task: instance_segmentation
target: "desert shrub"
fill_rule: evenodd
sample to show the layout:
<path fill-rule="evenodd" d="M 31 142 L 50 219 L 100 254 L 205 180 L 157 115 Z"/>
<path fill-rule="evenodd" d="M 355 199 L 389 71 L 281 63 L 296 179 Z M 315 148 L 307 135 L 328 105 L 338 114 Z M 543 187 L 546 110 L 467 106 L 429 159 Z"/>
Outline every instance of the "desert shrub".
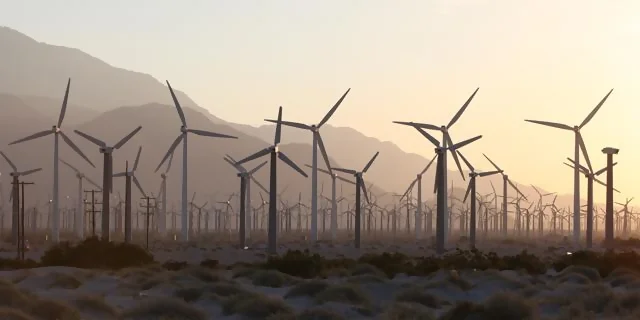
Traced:
<path fill-rule="evenodd" d="M 171 260 L 164 262 L 162 265 L 163 268 L 170 271 L 178 271 L 188 267 L 188 263 L 184 261 L 180 261 Z"/>
<path fill-rule="evenodd" d="M 199 300 L 202 296 L 206 290 L 202 287 L 191 287 L 189 288 L 180 288 L 175 290 L 173 294 L 174 296 L 183 300 L 186 302 L 193 302 Z"/>
<path fill-rule="evenodd" d="M 206 286 L 204 290 L 208 293 L 213 294 L 220 297 L 228 297 L 236 295 L 244 295 L 246 296 L 254 293 L 250 291 L 237 284 L 231 283 L 219 282 L 221 283 L 214 283 L 210 285 Z"/>
<path fill-rule="evenodd" d="M 232 278 L 250 278 L 260 269 L 248 267 L 240 267 L 235 269 L 234 269 L 232 273 Z"/>
<path fill-rule="evenodd" d="M 559 275 L 574 274 L 578 274 L 582 275 L 590 280 L 590 282 L 600 282 L 601 278 L 598 270 L 591 267 L 580 265 L 570 265 L 561 271 Z"/>
<path fill-rule="evenodd" d="M 297 280 L 290 276 L 281 272 L 274 270 L 259 270 L 251 275 L 252 285 L 267 287 L 278 288 L 286 286 L 292 285 L 298 282 Z"/>
<path fill-rule="evenodd" d="M 34 299 L 31 310 L 29 313 L 30 314 L 38 318 L 46 320 L 82 320 L 81 316 L 77 310 L 65 302 L 61 301 L 45 299 Z"/>
<path fill-rule="evenodd" d="M 585 285 L 591 283 L 590 279 L 584 275 L 579 273 L 575 273 L 567 272 L 568 273 L 563 273 L 559 274 L 556 278 L 556 281 L 560 283 L 568 283 Z"/>
<path fill-rule="evenodd" d="M 219 261 L 214 259 L 206 259 L 200 262 L 200 266 L 213 269 L 218 267 L 219 265 Z"/>
<path fill-rule="evenodd" d="M 18 309 L 4 307 L 0 307 L 0 319 L 7 320 L 35 320 L 34 318 L 25 313 Z"/>
<path fill-rule="evenodd" d="M 430 308 L 439 308 L 444 302 L 438 297 L 429 293 L 414 287 L 415 288 L 410 288 L 400 292 L 396 295 L 395 300 L 399 302 L 403 302 L 414 303 L 420 304 Z"/>
<path fill-rule="evenodd" d="M 307 250 L 303 251 L 295 250 L 290 250 L 281 256 L 272 256 L 268 258 L 266 262 L 260 265 L 260 268 L 267 269 L 274 269 L 286 274 L 302 278 L 313 278 L 322 276 L 325 270 L 336 268 L 350 268 L 357 263 L 351 259 L 326 259 L 318 254 L 312 254 Z"/>
<path fill-rule="evenodd" d="M 396 302 L 389 306 L 382 314 L 380 318 L 382 320 L 435 320 L 436 318 L 431 311 L 421 306 L 420 304 L 404 302 Z"/>
<path fill-rule="evenodd" d="M 316 303 L 322 304 L 328 302 L 337 302 L 366 307 L 370 306 L 371 301 L 368 295 L 358 286 L 347 284 L 340 284 L 327 287 L 326 289 L 316 294 L 315 299 Z"/>
<path fill-rule="evenodd" d="M 328 309 L 316 307 L 312 307 L 303 311 L 297 315 L 296 315 L 295 319 L 298 320 L 345 320 L 347 318 L 338 313 Z"/>
<path fill-rule="evenodd" d="M 50 275 L 54 278 L 50 284 L 49 282 L 48 288 L 54 288 L 75 289 L 82 285 L 82 281 L 75 276 L 64 273 L 57 273 L 57 272 Z"/>
<path fill-rule="evenodd" d="M 235 295 L 230 297 L 223 302 L 223 313 L 226 315 L 238 315 L 253 319 L 265 319 L 275 315 L 292 315 L 293 311 L 291 307 L 285 303 L 282 299 L 256 294 L 252 294 L 248 295 Z"/>
<path fill-rule="evenodd" d="M 460 301 L 440 316 L 439 320 L 454 320 L 477 319 L 482 319 L 482 313 L 483 309 L 482 306 L 468 301 Z"/>
<path fill-rule="evenodd" d="M 309 281 L 305 281 L 298 284 L 293 287 L 285 294 L 284 298 L 289 298 L 303 296 L 315 297 L 319 293 L 323 291 L 329 287 L 328 283 L 322 280 L 311 280 Z"/>
<path fill-rule="evenodd" d="M 216 272 L 211 270 L 204 267 L 196 266 L 191 266 L 181 270 L 182 273 L 193 277 L 201 281 L 206 282 L 216 282 L 220 281 L 225 280 L 223 276 Z"/>
<path fill-rule="evenodd" d="M 100 314 L 100 315 L 115 318 L 119 317 L 118 311 L 112 306 L 108 304 L 102 296 L 92 295 L 86 296 L 81 296 L 74 299 L 72 303 L 75 307 L 81 311 Z"/>
<path fill-rule="evenodd" d="M 614 270 L 621 267 L 635 271 L 640 271 L 640 255 L 633 251 L 616 252 L 609 250 L 603 253 L 590 251 L 581 251 L 575 252 L 570 255 L 564 255 L 555 260 L 552 265 L 555 270 L 559 271 L 573 265 L 587 266 L 598 270 L 601 277 L 606 277 Z"/>
<path fill-rule="evenodd" d="M 347 277 L 347 282 L 352 283 L 383 283 L 387 282 L 388 278 L 385 277 L 387 276 L 382 276 L 371 274 L 361 274 L 363 275 L 352 276 L 348 278 Z"/>
<path fill-rule="evenodd" d="M 529 301 L 518 295 L 506 293 L 497 293 L 486 300 L 482 308 L 484 309 L 482 313 L 486 319 L 517 320 L 526 320 L 537 319 L 536 308 Z"/>
<path fill-rule="evenodd" d="M 150 298 L 140 302 L 140 303 L 122 313 L 122 319 L 141 320 L 164 319 L 198 320 L 206 320 L 207 317 L 204 311 L 192 306 L 181 300 L 170 298 Z"/>
<path fill-rule="evenodd" d="M 353 276 L 366 275 L 370 275 L 385 276 L 385 273 L 375 266 L 372 265 L 367 263 L 360 263 L 350 269 L 350 275 Z"/>
<path fill-rule="evenodd" d="M 370 265 L 376 267 L 376 273 L 384 273 L 387 277 L 391 278 L 397 274 L 402 273 L 409 273 L 409 270 L 413 269 L 412 259 L 405 255 L 400 253 L 388 253 L 387 252 L 380 254 L 366 254 L 360 257 L 358 261 L 362 264 Z"/>
<path fill-rule="evenodd" d="M 24 261 L 17 259 L 12 259 L 0 258 L 0 270 L 8 270 L 25 269 L 38 267 L 38 262 L 35 261 L 31 259 L 27 259 Z"/>
<path fill-rule="evenodd" d="M 96 237 L 91 237 L 75 245 L 68 242 L 63 242 L 50 247 L 43 255 L 41 259 L 41 265 L 46 266 L 66 266 L 87 269 L 120 269 L 128 267 L 148 265 L 154 262 L 153 256 L 142 247 L 132 244 L 111 242 L 101 240 Z"/>

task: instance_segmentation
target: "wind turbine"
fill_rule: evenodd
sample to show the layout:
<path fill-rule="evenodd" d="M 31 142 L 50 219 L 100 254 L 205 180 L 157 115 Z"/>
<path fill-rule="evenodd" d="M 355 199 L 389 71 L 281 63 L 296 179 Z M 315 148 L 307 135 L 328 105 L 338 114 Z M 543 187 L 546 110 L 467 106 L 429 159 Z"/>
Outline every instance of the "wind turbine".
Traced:
<path fill-rule="evenodd" d="M 437 194 L 437 206 L 436 229 L 436 252 L 440 254 L 444 253 L 447 238 L 446 235 L 447 226 L 446 222 L 447 216 L 447 181 L 445 180 L 446 174 L 446 150 L 451 151 L 453 156 L 454 154 L 457 160 L 457 154 L 456 150 L 469 144 L 481 138 L 481 135 L 465 140 L 456 144 L 450 143 L 445 147 L 440 146 L 440 142 L 431 135 L 419 127 L 414 128 L 421 133 L 426 138 L 435 146 L 435 151 L 437 155 L 437 169 L 434 190 Z M 462 175 L 462 169 L 458 163 L 458 167 Z"/>
<path fill-rule="evenodd" d="M 575 164 L 573 160 L 569 158 L 566 159 L 573 164 L 563 163 L 573 169 L 577 166 L 587 179 L 587 206 L 586 229 L 586 238 L 587 248 L 591 248 L 593 239 L 593 221 L 594 217 L 593 196 L 593 183 L 594 181 L 606 187 L 607 187 L 605 183 L 595 177 L 607 171 L 607 166 L 595 172 L 579 164 Z M 614 191 L 621 193 L 615 188 L 613 188 Z M 617 162 L 612 164 L 612 166 L 616 166 Z"/>
<path fill-rule="evenodd" d="M 238 171 L 237 176 L 240 177 L 240 200 L 241 204 L 240 209 L 240 225 L 239 229 L 240 243 L 240 247 L 243 248 L 246 246 L 247 234 L 251 229 L 251 217 L 249 213 L 251 209 L 250 200 L 250 182 L 252 181 L 258 185 L 263 191 L 268 192 L 253 176 L 253 174 L 260 170 L 267 162 L 266 160 L 253 169 L 248 171 L 241 165 L 236 164 L 235 160 L 227 154 L 224 160 L 231 165 Z"/>
<path fill-rule="evenodd" d="M 142 146 L 140 146 L 135 160 L 134 165 L 131 171 L 129 171 L 127 161 L 125 172 L 117 173 L 112 176 L 115 177 L 125 177 L 125 202 L 125 242 L 130 243 L 132 240 L 131 226 L 132 222 L 131 211 L 131 182 L 132 180 L 142 195 L 146 198 L 146 195 L 135 174 L 139 161 L 142 149 Z"/>
<path fill-rule="evenodd" d="M 583 121 L 579 126 L 571 126 L 559 123 L 535 120 L 525 120 L 525 121 L 546 126 L 572 131 L 573 131 L 575 136 L 574 149 L 574 162 L 576 165 L 574 168 L 574 217 L 573 237 L 576 244 L 579 242 L 580 236 L 580 218 L 581 214 L 580 197 L 580 172 L 579 168 L 580 160 L 580 155 L 581 149 L 590 171 L 593 171 L 580 131 L 595 115 L 609 97 L 613 90 L 612 88 L 606 95 Z"/>
<path fill-rule="evenodd" d="M 528 201 L 527 197 L 519 191 L 515 184 L 514 184 L 509 180 L 508 175 L 504 174 L 504 171 L 497 166 L 489 157 L 484 154 L 482 155 L 493 165 L 496 170 L 500 172 L 503 178 L 503 216 L 502 227 L 503 235 L 507 237 L 508 231 L 508 227 L 507 229 L 508 221 L 507 198 L 507 184 L 511 185 L 516 191 L 519 194 L 526 200 Z"/>
<path fill-rule="evenodd" d="M 59 151 L 59 136 L 61 136 L 65 143 L 70 147 L 94 168 L 95 166 L 62 130 L 62 124 L 66 113 L 70 84 L 70 77 L 69 79 L 66 88 L 61 110 L 57 124 L 50 129 L 38 132 L 24 138 L 12 142 L 8 145 L 12 145 L 28 141 L 53 134 L 54 138 L 53 181 L 52 216 L 53 216 L 52 233 L 52 239 L 54 243 L 59 242 L 59 225 L 60 221 L 59 212 L 59 182 L 58 173 Z"/>
<path fill-rule="evenodd" d="M 352 169 L 336 168 L 332 168 L 334 170 L 354 175 L 356 181 L 355 184 L 356 188 L 355 211 L 355 248 L 359 249 L 361 242 L 360 236 L 361 222 L 361 189 L 367 203 L 369 202 L 368 194 L 366 188 L 363 178 L 364 173 L 366 173 L 373 163 L 379 154 L 377 151 L 374 156 L 370 160 L 363 169 L 362 171 L 357 171 Z"/>
<path fill-rule="evenodd" d="M 61 162 L 70 168 L 75 172 L 78 179 L 78 185 L 77 206 L 75 218 L 75 233 L 80 239 L 84 239 L 84 222 L 83 197 L 83 179 L 87 180 L 90 183 L 98 188 L 98 190 L 102 190 L 94 181 L 87 177 L 83 173 L 73 166 L 64 160 L 60 159 Z"/>
<path fill-rule="evenodd" d="M 158 225 L 161 236 L 166 236 L 166 223 L 167 203 L 166 186 L 167 188 L 166 182 L 168 175 L 168 173 L 171 167 L 173 156 L 173 152 L 169 159 L 169 161 L 166 169 L 161 175 L 161 183 L 160 190 L 158 194 L 161 200 L 160 214 L 158 218 L 159 223 Z"/>
<path fill-rule="evenodd" d="M 314 124 L 308 125 L 296 122 L 284 121 L 279 121 L 283 125 L 311 131 L 313 139 L 312 142 L 312 166 L 311 183 L 312 187 L 311 206 L 311 233 L 310 238 L 312 242 L 317 242 L 317 236 L 318 205 L 317 200 L 317 171 L 318 173 L 317 157 L 318 147 L 319 147 L 325 162 L 328 171 L 332 174 L 331 166 L 319 130 L 330 118 L 342 102 L 351 89 L 349 88 L 341 97 L 317 125 Z M 265 119 L 265 121 L 277 123 L 278 121 Z"/>
<path fill-rule="evenodd" d="M 439 131 L 443 134 L 442 142 L 436 147 L 442 147 L 443 156 L 441 162 L 444 169 L 443 173 L 444 188 L 446 191 L 448 178 L 447 177 L 447 147 L 453 145 L 452 139 L 449 134 L 449 129 L 454 125 L 464 112 L 477 93 L 480 88 L 477 88 L 458 111 L 446 126 L 444 125 L 438 126 L 430 124 L 419 123 L 411 122 L 393 121 L 394 123 L 411 126 L 415 128 L 435 130 Z M 452 152 L 453 158 L 461 174 L 463 181 L 465 178 L 456 153 Z M 445 231 L 446 233 L 448 222 L 448 215 L 445 211 L 444 223 Z M 443 203 L 445 208 L 448 208 L 446 196 Z"/>
<path fill-rule="evenodd" d="M 108 241 L 110 236 L 110 193 L 112 192 L 113 168 L 113 159 L 112 157 L 113 151 L 120 148 L 143 128 L 139 126 L 113 146 L 109 146 L 104 142 L 96 138 L 78 130 L 74 130 L 74 132 L 89 141 L 93 143 L 99 147 L 99 152 L 103 154 L 103 170 L 102 205 L 102 223 L 101 225 L 102 239 Z"/>
<path fill-rule="evenodd" d="M 12 240 L 13 244 L 18 244 L 19 217 L 20 204 L 19 199 L 20 199 L 19 194 L 20 190 L 19 185 L 19 177 L 26 176 L 31 174 L 42 170 L 41 168 L 33 169 L 25 171 L 19 172 L 15 164 L 6 156 L 7 155 L 0 150 L 0 154 L 6 161 L 13 170 L 10 174 L 12 178 L 12 191 L 10 199 L 12 202 Z"/>
<path fill-rule="evenodd" d="M 471 246 L 475 248 L 476 242 L 476 196 L 477 196 L 476 189 L 476 177 L 483 177 L 493 175 L 501 172 L 500 170 L 494 171 L 480 172 L 476 172 L 475 169 L 467 159 L 463 155 L 459 150 L 456 151 L 466 165 L 470 172 L 469 173 L 470 180 L 464 197 L 463 202 L 466 202 L 467 197 L 471 194 L 470 215 L 470 224 L 469 222 L 470 230 L 469 237 Z"/>
<path fill-rule="evenodd" d="M 277 158 L 278 158 L 306 178 L 307 174 L 300 168 L 279 149 L 279 145 L 281 140 L 282 107 L 279 107 L 278 116 L 275 133 L 274 144 L 251 155 L 235 163 L 239 165 L 269 154 L 270 156 L 270 173 L 269 206 L 268 229 L 268 253 L 273 254 L 277 253 Z"/>
<path fill-rule="evenodd" d="M 430 162 L 427 165 L 417 176 L 411 183 L 404 194 L 400 197 L 399 202 L 401 202 L 404 197 L 407 196 L 417 182 L 417 189 L 418 187 L 417 196 L 417 202 L 415 220 L 415 227 L 416 239 L 420 239 L 422 222 L 422 177 L 430 167 L 435 160 L 436 160 L 437 156 L 434 156 Z"/>
<path fill-rule="evenodd" d="M 337 211 L 336 186 L 336 178 L 342 181 L 350 184 L 355 185 L 355 183 L 337 175 L 336 173 L 318 168 L 317 170 L 330 176 L 332 180 L 332 194 L 331 201 L 332 205 L 331 212 L 331 233 L 332 241 L 335 241 L 337 236 L 337 226 L 338 222 Z M 304 165 L 310 168 L 313 167 L 309 165 Z"/>
<path fill-rule="evenodd" d="M 202 136 L 220 138 L 228 138 L 237 139 L 237 137 L 208 131 L 193 129 L 188 129 L 186 119 L 181 106 L 171 86 L 167 80 L 166 82 L 168 87 L 182 124 L 180 129 L 181 133 L 175 140 L 158 166 L 155 171 L 156 172 L 174 151 L 180 142 L 183 142 L 182 194 L 181 197 L 182 200 L 181 205 L 182 239 L 185 243 L 189 240 L 188 219 L 188 198 L 187 190 L 188 164 L 187 157 L 188 153 L 187 140 L 188 133 L 191 133 Z"/>

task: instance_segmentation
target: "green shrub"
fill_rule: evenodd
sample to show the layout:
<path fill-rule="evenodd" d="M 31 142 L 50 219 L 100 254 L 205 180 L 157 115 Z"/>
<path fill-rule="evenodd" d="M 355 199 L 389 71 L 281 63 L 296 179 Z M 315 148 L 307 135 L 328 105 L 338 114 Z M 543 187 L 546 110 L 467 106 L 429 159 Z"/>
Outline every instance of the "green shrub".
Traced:
<path fill-rule="evenodd" d="M 154 262 L 153 256 L 143 248 L 134 244 L 118 243 L 100 240 L 96 237 L 91 237 L 75 245 L 68 242 L 63 242 L 55 245 L 45 251 L 41 259 L 41 266 L 64 266 L 88 269 L 120 269 L 128 267 L 141 266 L 148 265 Z"/>

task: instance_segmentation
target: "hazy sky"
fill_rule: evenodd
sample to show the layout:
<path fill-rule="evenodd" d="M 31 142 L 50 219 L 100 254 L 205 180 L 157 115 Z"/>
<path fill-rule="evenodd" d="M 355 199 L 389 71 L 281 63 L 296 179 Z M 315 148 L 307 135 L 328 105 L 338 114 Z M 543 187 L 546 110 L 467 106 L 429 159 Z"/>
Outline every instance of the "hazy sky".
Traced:
<path fill-rule="evenodd" d="M 596 171 L 606 163 L 600 150 L 606 146 L 619 147 L 616 186 L 627 196 L 640 195 L 636 165 L 640 164 L 640 154 L 637 150 L 640 95 L 640 1 L 636 0 L 521 0 L 419 0 L 328 0 L 250 1 L 84 0 L 48 1 L 1 0 L 0 22 L 43 42 L 78 48 L 115 66 L 150 74 L 162 81 L 166 79 L 217 116 L 232 122 L 263 124 L 262 119 L 275 117 L 278 105 L 283 105 L 286 120 L 316 123 L 349 86 L 353 90 L 330 122 L 334 125 L 353 127 L 369 136 L 393 141 L 406 150 L 431 156 L 434 148 L 413 129 L 392 124 L 393 119 L 445 125 L 476 87 L 481 87 L 475 100 L 450 133 L 457 141 L 482 133 L 485 138 L 463 151 L 477 168 L 490 169 L 480 153 L 485 152 L 515 180 L 532 183 L 553 191 L 572 193 L 572 171 L 561 162 L 573 153 L 573 133 L 523 122 L 525 118 L 555 121 L 577 126 L 611 88 L 616 88 L 608 101 L 582 133 Z M 597 200 L 604 200 L 604 188 L 594 187 Z M 160 98 L 170 103 L 169 96 Z"/>

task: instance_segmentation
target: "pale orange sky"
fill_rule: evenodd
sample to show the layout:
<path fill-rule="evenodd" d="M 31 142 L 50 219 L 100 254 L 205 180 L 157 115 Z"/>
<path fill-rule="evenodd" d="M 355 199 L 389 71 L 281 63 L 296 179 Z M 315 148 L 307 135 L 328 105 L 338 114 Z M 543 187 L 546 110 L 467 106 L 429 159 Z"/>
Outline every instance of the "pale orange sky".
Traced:
<path fill-rule="evenodd" d="M 465 149 L 465 155 L 479 168 L 490 169 L 480 152 L 485 152 L 516 181 L 534 184 L 555 192 L 572 193 L 572 171 L 561 162 L 573 153 L 573 133 L 523 122 L 527 118 L 578 125 L 611 87 L 615 90 L 606 104 L 582 132 L 595 169 L 605 166 L 602 146 L 620 147 L 615 186 L 623 192 L 619 199 L 638 194 L 635 165 L 640 163 L 640 152 L 635 150 L 639 136 L 635 129 L 640 103 L 640 0 L 587 1 L 446 0 L 438 1 L 417 0 L 233 1 L 194 0 L 182 2 L 154 0 L 96 2 L 68 0 L 63 7 L 48 1 L 3 1 L 0 22 L 43 42 L 78 48 L 113 65 L 150 74 L 162 81 L 166 79 L 215 115 L 229 121 L 262 125 L 262 119 L 273 117 L 278 106 L 283 105 L 286 120 L 316 123 L 347 87 L 353 91 L 329 123 L 339 126 L 350 126 L 370 136 L 393 141 L 405 150 L 432 156 L 433 147 L 413 130 L 390 123 L 393 119 L 445 125 L 475 88 L 481 87 L 476 99 L 450 132 L 455 141 L 483 133 L 484 139 Z M 604 200 L 604 188 L 595 187 L 596 201 Z M 157 99 L 170 103 L 169 96 Z"/>

